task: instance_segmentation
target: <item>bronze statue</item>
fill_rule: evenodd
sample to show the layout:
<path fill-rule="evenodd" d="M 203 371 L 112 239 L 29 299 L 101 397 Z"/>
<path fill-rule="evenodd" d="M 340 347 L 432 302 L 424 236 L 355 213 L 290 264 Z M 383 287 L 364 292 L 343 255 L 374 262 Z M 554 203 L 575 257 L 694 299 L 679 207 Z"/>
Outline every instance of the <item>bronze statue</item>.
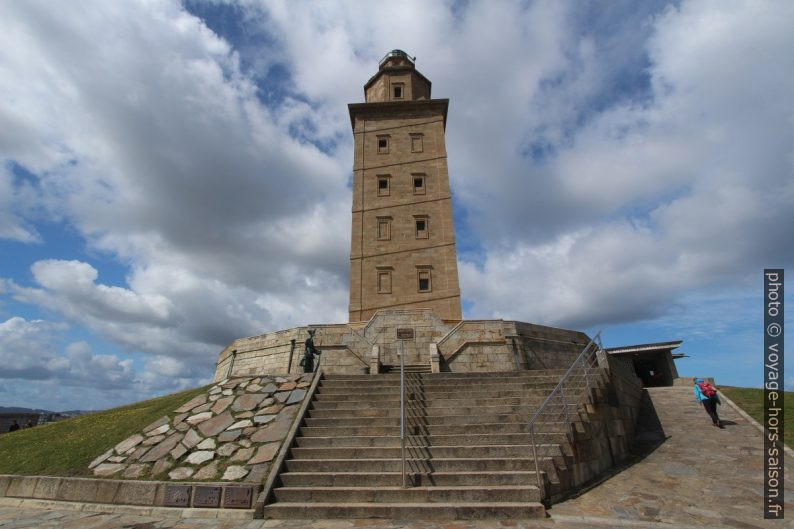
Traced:
<path fill-rule="evenodd" d="M 304 368 L 304 373 L 312 373 L 314 370 L 314 356 L 322 353 L 314 346 L 313 338 L 315 333 L 314 329 L 308 329 L 309 336 L 305 342 L 304 355 L 299 364 Z"/>

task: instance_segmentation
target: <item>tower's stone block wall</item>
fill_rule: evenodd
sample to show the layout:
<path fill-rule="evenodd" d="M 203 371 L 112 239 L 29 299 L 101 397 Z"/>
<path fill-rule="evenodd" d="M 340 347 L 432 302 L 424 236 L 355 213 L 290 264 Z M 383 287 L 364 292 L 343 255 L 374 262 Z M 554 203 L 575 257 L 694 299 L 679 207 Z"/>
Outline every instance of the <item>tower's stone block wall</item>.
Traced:
<path fill-rule="evenodd" d="M 379 71 L 365 86 L 366 103 L 349 104 L 354 143 L 349 322 L 366 321 L 381 309 L 425 308 L 434 309 L 442 319 L 458 320 L 462 317 L 445 139 L 445 128 L 448 103 L 447 99 L 430 99 L 430 82 L 416 70 L 410 58 L 402 52 L 394 52 L 380 63 Z"/>

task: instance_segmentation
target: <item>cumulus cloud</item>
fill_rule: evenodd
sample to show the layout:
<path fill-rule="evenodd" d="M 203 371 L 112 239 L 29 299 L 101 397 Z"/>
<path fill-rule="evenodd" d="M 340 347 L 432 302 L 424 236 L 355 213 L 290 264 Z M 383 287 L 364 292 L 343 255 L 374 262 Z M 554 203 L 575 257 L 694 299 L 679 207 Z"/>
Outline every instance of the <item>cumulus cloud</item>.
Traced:
<path fill-rule="evenodd" d="M 767 67 L 794 44 L 778 9 L 746 2 L 726 11 L 709 2 L 684 3 L 678 8 L 670 7 L 654 18 L 644 47 L 648 55 L 649 97 L 617 103 L 590 117 L 584 124 L 554 145 L 555 155 L 541 161 L 524 158 L 525 180 L 552 179 L 555 190 L 540 184 L 543 194 L 530 193 L 531 186 L 507 175 L 500 185 L 528 191 L 500 197 L 498 209 L 473 200 L 467 204 L 484 226 L 499 233 L 482 266 L 463 263 L 462 290 L 475 301 L 473 311 L 483 315 L 507 313 L 519 299 L 519 316 L 551 323 L 575 326 L 631 321 L 656 317 L 689 290 L 715 285 L 743 284 L 748 275 L 772 263 L 792 263 L 792 248 L 780 244 L 794 219 L 789 203 L 794 199 L 794 130 L 791 126 L 794 105 L 787 93 L 794 84 L 793 70 Z M 479 286 L 510 283 L 514 288 L 514 296 L 504 296 L 505 288 L 493 290 Z M 570 218 L 546 217 L 550 203 Z M 791 15 L 791 6 L 777 6 Z M 473 193 L 485 186 L 476 183 Z"/>
<path fill-rule="evenodd" d="M 143 370 L 136 370 L 132 359 L 110 354 L 97 354 L 89 343 L 82 341 L 68 341 L 68 327 L 65 323 L 12 317 L 0 324 L 0 375 L 5 381 L 0 387 L 0 400 L 8 405 L 21 405 L 39 407 L 58 411 L 68 409 L 93 409 L 107 407 L 145 398 L 153 394 L 177 391 L 209 382 L 206 369 L 178 359 L 156 355 L 144 361 Z"/>
<path fill-rule="evenodd" d="M 67 328 L 66 324 L 35 320 L 29 321 L 19 317 L 13 317 L 0 324 L 0 375 L 4 378 L 15 378 L 31 380 L 56 380 L 65 385 L 90 385 L 103 389 L 116 389 L 129 387 L 133 380 L 132 360 L 122 359 L 114 355 L 93 355 L 90 345 L 82 341 L 69 343 L 59 352 L 57 342 L 61 335 Z"/>

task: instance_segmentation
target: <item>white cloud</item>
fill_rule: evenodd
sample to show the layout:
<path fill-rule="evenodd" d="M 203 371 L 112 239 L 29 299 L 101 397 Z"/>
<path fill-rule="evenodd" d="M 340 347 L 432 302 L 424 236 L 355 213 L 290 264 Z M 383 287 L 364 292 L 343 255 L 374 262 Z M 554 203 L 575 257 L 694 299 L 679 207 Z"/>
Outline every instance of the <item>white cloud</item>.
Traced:
<path fill-rule="evenodd" d="M 63 324 L 38 320 L 29 321 L 19 317 L 13 317 L 0 324 L 0 372 L 4 378 L 12 378 L 32 380 L 56 380 L 65 385 L 90 385 L 94 387 L 106 389 L 122 388 L 130 386 L 133 378 L 132 361 L 128 359 L 121 359 L 113 355 L 94 355 L 89 344 L 85 342 L 75 342 L 67 344 L 62 352 L 57 343 L 67 326 Z"/>
<path fill-rule="evenodd" d="M 501 231 L 482 269 L 464 263 L 462 277 L 464 295 L 474 301 L 473 312 L 480 316 L 508 313 L 517 300 L 526 300 L 518 316 L 574 326 L 653 318 L 687 291 L 717 284 L 736 285 L 763 267 L 792 262 L 793 252 L 785 243 L 787 226 L 794 225 L 790 204 L 794 201 L 794 104 L 788 94 L 794 86 L 794 69 L 771 67 L 794 43 L 784 21 L 792 18 L 791 6 L 739 3 L 726 10 L 708 2 L 686 2 L 678 9 L 670 8 L 658 18 L 646 44 L 650 59 L 651 101 L 620 103 L 597 114 L 576 131 L 544 168 L 525 162 L 528 177 L 554 180 L 540 195 L 496 196 L 505 208 L 489 208 L 470 199 L 473 221 Z M 551 203 L 571 219 L 546 218 Z M 500 183 L 518 190 L 528 188 L 509 176 Z M 504 296 L 506 290 L 478 287 L 512 284 L 513 296 Z M 472 196 L 485 187 L 478 183 Z"/>

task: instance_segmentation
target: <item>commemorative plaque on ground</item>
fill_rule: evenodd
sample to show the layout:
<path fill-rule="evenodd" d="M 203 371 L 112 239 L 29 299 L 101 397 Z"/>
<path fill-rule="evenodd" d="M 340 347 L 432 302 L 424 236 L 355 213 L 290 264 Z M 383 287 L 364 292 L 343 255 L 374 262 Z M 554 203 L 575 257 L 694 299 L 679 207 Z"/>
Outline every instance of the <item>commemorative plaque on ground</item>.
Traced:
<path fill-rule="evenodd" d="M 251 507 L 253 487 L 226 487 L 222 505 L 226 508 L 242 508 L 246 509 Z"/>
<path fill-rule="evenodd" d="M 220 506 L 222 488 L 218 486 L 196 486 L 194 492 L 193 507 L 199 507 L 216 508 Z"/>
<path fill-rule="evenodd" d="M 188 507 L 190 503 L 191 492 L 192 486 L 167 485 L 165 490 L 164 505 L 166 506 L 181 507 Z"/>

